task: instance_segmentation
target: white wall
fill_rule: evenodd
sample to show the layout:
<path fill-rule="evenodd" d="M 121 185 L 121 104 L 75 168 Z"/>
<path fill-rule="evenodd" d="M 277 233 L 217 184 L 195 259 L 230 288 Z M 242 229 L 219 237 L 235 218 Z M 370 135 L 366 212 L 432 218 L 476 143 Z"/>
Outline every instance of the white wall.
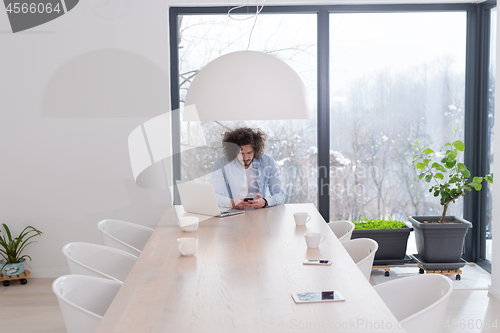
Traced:
<path fill-rule="evenodd" d="M 96 225 L 101 219 L 114 218 L 152 226 L 156 225 L 171 200 L 166 190 L 146 190 L 135 186 L 128 155 L 127 138 L 131 131 L 145 121 L 169 110 L 168 8 L 164 1 L 109 1 L 82 1 L 72 10 L 60 18 L 26 31 L 12 34 L 3 5 L 0 12 L 0 223 L 7 223 L 17 234 L 25 225 L 32 225 L 45 233 L 25 251 L 34 259 L 29 263 L 34 277 L 55 277 L 69 272 L 60 248 L 65 244 L 72 241 L 101 242 Z"/>

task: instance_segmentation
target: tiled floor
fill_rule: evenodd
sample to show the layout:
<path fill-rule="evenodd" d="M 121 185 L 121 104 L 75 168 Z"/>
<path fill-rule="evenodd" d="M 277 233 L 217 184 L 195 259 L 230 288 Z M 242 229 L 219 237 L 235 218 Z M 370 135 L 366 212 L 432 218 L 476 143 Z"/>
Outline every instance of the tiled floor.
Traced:
<path fill-rule="evenodd" d="M 0 286 L 0 332 L 36 333 L 41 332 L 53 333 L 66 332 L 62 317 L 55 294 L 52 292 L 51 285 L 54 279 L 38 278 L 30 278 L 27 285 L 21 285 L 19 281 L 13 281 L 9 287 Z"/>
<path fill-rule="evenodd" d="M 9 287 L 0 286 L 0 332 L 33 333 L 43 332 L 52 333 L 65 332 L 63 320 L 56 298 L 52 291 L 51 286 L 54 279 L 33 278 L 28 280 L 28 285 L 22 285 L 17 281 L 12 283 Z M 444 332 L 500 332 L 500 302 L 488 294 L 487 290 L 481 289 L 476 290 L 462 289 L 456 289 L 452 294 L 447 311 L 446 316 Z M 478 270 L 471 270 L 468 278 L 473 278 L 472 274 Z"/>
<path fill-rule="evenodd" d="M 500 302 L 490 295 L 487 290 L 455 290 L 452 294 L 449 303 L 445 319 L 445 327 L 442 332 L 500 332 Z"/>

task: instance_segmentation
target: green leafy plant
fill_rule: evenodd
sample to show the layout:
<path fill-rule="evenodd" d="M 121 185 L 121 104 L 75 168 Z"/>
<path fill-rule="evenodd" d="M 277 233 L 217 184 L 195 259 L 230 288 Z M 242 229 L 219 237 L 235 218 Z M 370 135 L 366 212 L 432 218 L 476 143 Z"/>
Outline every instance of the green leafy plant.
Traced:
<path fill-rule="evenodd" d="M 6 235 L 0 236 L 0 255 L 4 258 L 6 262 L 4 266 L 7 264 L 11 264 L 18 263 L 22 261 L 22 259 L 29 258 L 31 262 L 31 257 L 28 255 L 23 255 L 22 252 L 27 246 L 35 241 L 28 242 L 34 237 L 42 234 L 42 232 L 38 230 L 31 226 L 27 226 L 17 237 L 13 238 L 9 229 L 6 224 L 2 224 Z"/>
<path fill-rule="evenodd" d="M 395 229 L 404 228 L 407 226 L 402 222 L 390 219 L 386 220 L 382 219 L 368 219 L 364 218 L 353 222 L 355 225 L 355 229 Z"/>
<path fill-rule="evenodd" d="M 455 130 L 453 141 L 447 143 L 437 152 L 428 147 L 420 146 L 418 139 L 416 143 L 412 143 L 417 149 L 417 153 L 414 155 L 412 164 L 419 172 L 419 179 L 423 179 L 429 183 L 435 183 L 429 190 L 436 197 L 440 196 L 440 203 L 443 207 L 443 211 L 439 222 L 443 224 L 449 204 L 453 202 L 457 199 L 465 195 L 465 191 L 470 191 L 474 189 L 479 192 L 482 188 L 483 179 L 489 183 L 493 183 L 493 174 L 488 174 L 483 177 L 473 177 L 471 182 L 468 181 L 471 175 L 464 163 L 457 162 L 458 153 L 465 151 L 465 144 L 459 140 L 455 140 L 459 129 L 458 126 Z"/>

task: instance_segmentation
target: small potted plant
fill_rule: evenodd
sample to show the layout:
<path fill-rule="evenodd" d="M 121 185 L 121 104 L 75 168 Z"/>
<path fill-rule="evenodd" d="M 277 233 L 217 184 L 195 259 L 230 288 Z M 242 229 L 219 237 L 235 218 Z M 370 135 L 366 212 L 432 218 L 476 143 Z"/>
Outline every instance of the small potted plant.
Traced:
<path fill-rule="evenodd" d="M 455 139 L 459 128 L 456 128 L 453 141 L 447 143 L 437 152 L 430 148 L 419 145 L 418 141 L 413 144 L 417 149 L 412 163 L 419 173 L 419 178 L 432 185 L 429 190 L 435 197 L 439 197 L 443 210 L 441 216 L 413 216 L 408 217 L 415 230 L 415 236 L 419 260 L 426 263 L 459 263 L 467 230 L 473 226 L 469 221 L 453 216 L 445 216 L 449 205 L 465 195 L 465 191 L 481 191 L 483 181 L 493 183 L 493 174 L 489 174 L 483 177 L 473 177 L 472 181 L 468 181 L 471 175 L 464 163 L 458 162 L 458 154 L 466 149 L 462 141 Z"/>
<path fill-rule="evenodd" d="M 360 238 L 370 238 L 374 240 L 378 243 L 379 247 L 375 256 L 374 261 L 375 265 L 388 264 L 401 264 L 410 261 L 410 258 L 406 259 L 406 255 L 407 243 L 410 233 L 413 229 L 403 222 L 390 219 L 368 219 L 364 218 L 353 222 L 355 226 L 351 239 Z"/>
<path fill-rule="evenodd" d="M 26 258 L 31 259 L 30 255 L 22 254 L 25 248 L 34 241 L 29 242 L 33 237 L 41 235 L 43 233 L 31 226 L 27 226 L 17 237 L 13 238 L 12 237 L 10 230 L 6 224 L 2 224 L 6 235 L 0 235 L 0 254 L 3 258 L 0 262 L 1 267 L 0 271 L 2 275 L 11 276 L 19 275 L 24 272 L 24 266 Z"/>

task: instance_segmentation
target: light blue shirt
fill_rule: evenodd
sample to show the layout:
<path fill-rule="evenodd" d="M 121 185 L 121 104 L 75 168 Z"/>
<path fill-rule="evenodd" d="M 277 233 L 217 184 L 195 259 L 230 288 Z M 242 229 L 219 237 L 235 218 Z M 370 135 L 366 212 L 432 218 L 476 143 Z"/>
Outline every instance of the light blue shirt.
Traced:
<path fill-rule="evenodd" d="M 211 177 L 211 184 L 214 185 L 219 207 L 231 207 L 230 198 L 228 189 L 229 187 L 234 200 L 240 193 L 244 177 L 245 169 L 237 159 L 230 161 L 225 156 L 220 158 L 215 162 Z M 254 158 L 252 162 L 253 170 L 256 176 L 259 192 L 267 202 L 269 207 L 284 203 L 285 199 L 285 194 L 281 181 L 280 172 L 276 163 L 272 157 L 266 154 L 262 154 L 260 158 Z M 227 182 L 225 182 L 221 168 L 225 171 Z"/>

